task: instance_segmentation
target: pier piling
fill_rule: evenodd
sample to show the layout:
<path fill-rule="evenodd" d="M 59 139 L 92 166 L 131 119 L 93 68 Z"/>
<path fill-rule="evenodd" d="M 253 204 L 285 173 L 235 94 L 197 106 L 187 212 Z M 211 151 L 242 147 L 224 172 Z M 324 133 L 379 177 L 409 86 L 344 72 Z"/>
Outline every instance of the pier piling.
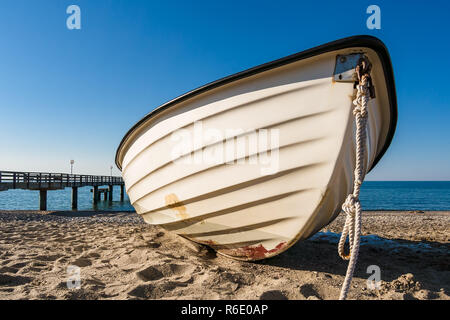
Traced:
<path fill-rule="evenodd" d="M 72 209 L 75 210 L 77 209 L 78 199 L 78 187 L 72 187 L 72 198 L 71 196 L 72 204 Z"/>
<path fill-rule="evenodd" d="M 120 187 L 120 201 L 123 202 L 124 200 L 124 184 L 121 184 Z"/>
<path fill-rule="evenodd" d="M 112 202 L 113 200 L 113 185 L 109 185 L 108 188 L 109 202 Z"/>
<path fill-rule="evenodd" d="M 40 192 L 39 196 L 40 210 L 42 211 L 46 211 L 47 209 L 47 189 L 40 189 L 39 192 Z"/>
<path fill-rule="evenodd" d="M 93 189 L 93 204 L 96 205 L 97 205 L 97 203 L 99 199 L 98 186 L 94 186 Z"/>

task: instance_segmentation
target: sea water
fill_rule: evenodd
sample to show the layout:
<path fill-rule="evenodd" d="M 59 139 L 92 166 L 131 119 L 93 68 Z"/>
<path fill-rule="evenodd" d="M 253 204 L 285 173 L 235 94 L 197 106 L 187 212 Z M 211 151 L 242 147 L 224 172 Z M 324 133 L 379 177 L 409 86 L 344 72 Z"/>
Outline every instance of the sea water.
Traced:
<path fill-rule="evenodd" d="M 363 184 L 360 197 L 363 210 L 450 210 L 450 181 L 365 181 Z M 39 191 L 21 190 L 9 190 L 0 192 L 0 210 L 37 210 L 39 205 Z M 127 211 L 134 210 L 126 195 L 124 202 L 120 202 L 120 188 L 115 186 L 113 196 L 114 202 L 103 201 L 99 201 L 96 208 L 93 207 L 92 198 L 91 187 L 83 187 L 78 189 L 78 210 L 94 210 Z M 63 190 L 48 191 L 47 196 L 47 210 L 70 210 L 71 206 L 71 188 L 67 188 Z"/>

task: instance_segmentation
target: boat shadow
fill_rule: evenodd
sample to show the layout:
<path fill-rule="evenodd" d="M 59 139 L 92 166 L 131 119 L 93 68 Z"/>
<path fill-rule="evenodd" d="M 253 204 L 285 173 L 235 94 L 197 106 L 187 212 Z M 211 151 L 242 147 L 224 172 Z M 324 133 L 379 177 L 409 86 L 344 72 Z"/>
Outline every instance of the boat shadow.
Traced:
<path fill-rule="evenodd" d="M 354 276 L 363 279 L 368 279 L 372 272 L 367 272 L 367 268 L 372 265 L 380 266 L 381 280 L 390 282 L 407 273 L 413 274 L 416 281 L 420 282 L 421 288 L 435 292 L 443 288 L 447 295 L 450 290 L 450 280 L 448 276 L 450 269 L 450 244 L 437 242 L 423 241 L 413 241 L 401 239 L 387 239 L 372 235 L 362 236 L 358 260 L 355 271 Z M 288 269 L 320 272 L 330 275 L 338 275 L 345 276 L 348 263 L 339 257 L 337 250 L 340 234 L 329 232 L 320 232 L 308 239 L 298 242 L 285 252 L 273 258 L 260 261 L 259 263 Z"/>

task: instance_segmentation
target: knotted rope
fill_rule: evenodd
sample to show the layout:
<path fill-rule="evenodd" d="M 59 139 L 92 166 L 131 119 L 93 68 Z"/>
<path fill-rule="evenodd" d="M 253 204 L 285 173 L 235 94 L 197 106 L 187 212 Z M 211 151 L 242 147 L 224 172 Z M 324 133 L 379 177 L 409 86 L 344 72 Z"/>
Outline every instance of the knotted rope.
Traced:
<path fill-rule="evenodd" d="M 371 67 L 369 62 L 363 57 L 359 62 L 356 70 L 359 82 L 356 86 L 357 90 L 356 98 L 353 102 L 354 106 L 353 113 L 355 117 L 356 127 L 356 164 L 354 174 L 354 180 L 353 193 L 349 194 L 342 206 L 342 210 L 346 213 L 346 219 L 345 223 L 338 246 L 338 252 L 342 259 L 349 260 L 348 266 L 344 282 L 342 286 L 339 299 L 344 301 L 347 296 L 357 260 L 359 251 L 361 232 L 361 207 L 359 199 L 360 190 L 365 174 L 364 166 L 365 144 L 366 139 L 367 107 L 369 99 L 371 95 L 370 89 L 371 81 L 369 73 Z M 345 254 L 344 246 L 348 235 L 349 239 L 349 253 Z"/>

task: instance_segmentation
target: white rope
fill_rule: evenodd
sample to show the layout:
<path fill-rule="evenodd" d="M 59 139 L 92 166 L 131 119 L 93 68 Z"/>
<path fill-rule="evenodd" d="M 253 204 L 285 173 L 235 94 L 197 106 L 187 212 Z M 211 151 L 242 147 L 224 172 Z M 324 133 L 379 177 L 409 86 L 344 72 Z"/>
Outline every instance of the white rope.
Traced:
<path fill-rule="evenodd" d="M 353 275 L 358 256 L 361 233 L 361 207 L 359 199 L 360 189 L 362 183 L 364 179 L 365 173 L 363 164 L 364 160 L 366 134 L 367 108 L 369 97 L 369 73 L 360 76 L 358 72 L 359 83 L 357 86 L 357 94 L 356 99 L 352 102 L 355 106 L 353 110 L 356 123 L 356 163 L 354 175 L 354 184 L 353 193 L 349 194 L 342 206 L 342 210 L 346 213 L 346 219 L 345 223 L 338 246 L 338 252 L 342 259 L 349 260 L 348 266 L 344 282 L 342 286 L 339 299 L 344 301 L 347 296 Z M 345 254 L 344 246 L 348 235 L 349 239 L 349 253 Z"/>

